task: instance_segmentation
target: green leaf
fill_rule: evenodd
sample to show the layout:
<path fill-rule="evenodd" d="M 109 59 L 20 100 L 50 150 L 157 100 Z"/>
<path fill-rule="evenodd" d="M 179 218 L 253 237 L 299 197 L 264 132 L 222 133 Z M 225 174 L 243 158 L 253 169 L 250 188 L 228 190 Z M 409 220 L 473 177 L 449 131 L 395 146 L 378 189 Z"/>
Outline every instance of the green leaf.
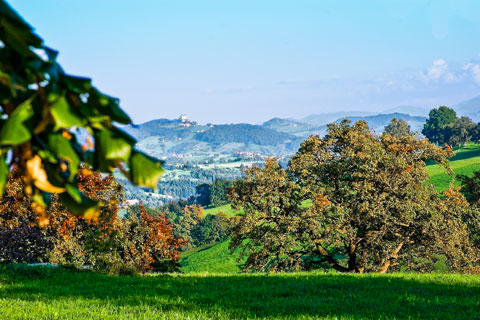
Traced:
<path fill-rule="evenodd" d="M 0 1 L 0 25 L 6 31 L 2 32 L 3 38 L 2 40 L 8 48 L 10 47 L 23 57 L 35 57 L 35 54 L 30 49 L 30 47 L 39 48 L 42 44 L 42 39 L 32 32 L 32 28 L 7 4 L 3 1 Z"/>
<path fill-rule="evenodd" d="M 56 100 L 52 94 L 49 100 L 55 99 L 53 103 L 50 107 L 50 112 L 55 122 L 55 131 L 61 128 L 65 128 L 67 129 L 76 126 L 81 127 L 85 124 L 85 120 L 78 114 L 72 106 L 70 106 L 64 96 L 57 97 Z"/>
<path fill-rule="evenodd" d="M 70 175 L 72 179 L 78 171 L 78 168 L 80 164 L 80 159 L 77 153 L 73 147 L 69 140 L 62 136 L 61 134 L 54 133 L 47 136 L 47 144 L 49 149 L 57 158 L 61 158 L 69 163 Z"/>
<path fill-rule="evenodd" d="M 75 187 L 73 185 L 67 184 L 66 187 L 68 193 L 72 198 L 74 200 L 78 203 L 80 204 L 82 201 L 82 195 L 80 191 Z"/>
<path fill-rule="evenodd" d="M 17 96 L 15 88 L 12 82 L 11 76 L 8 74 L 0 70 L 0 83 L 4 85 L 10 89 L 10 93 L 12 97 L 16 97 Z"/>
<path fill-rule="evenodd" d="M 119 103 L 119 99 L 106 95 L 100 92 L 94 88 L 89 99 L 89 102 L 97 106 L 97 108 L 103 115 L 107 115 L 110 119 L 119 123 L 126 124 L 130 124 L 131 120 L 129 116 L 120 108 Z"/>
<path fill-rule="evenodd" d="M 97 217 L 100 212 L 100 203 L 96 201 L 92 200 L 88 198 L 84 195 L 80 193 L 80 201 L 76 201 L 79 199 L 74 199 L 69 192 L 65 192 L 59 195 L 59 199 L 68 211 L 73 214 L 77 216 L 83 216 L 87 218 L 93 218 Z"/>
<path fill-rule="evenodd" d="M 134 150 L 131 155 L 129 164 L 130 168 L 131 180 L 134 184 L 144 186 L 150 187 L 155 189 L 160 178 L 164 171 L 163 166 L 163 161 L 154 158 L 146 155 L 140 152 Z"/>
<path fill-rule="evenodd" d="M 2 196 L 5 188 L 5 186 L 8 180 L 8 176 L 10 171 L 7 165 L 5 156 L 0 156 L 0 197 Z"/>
<path fill-rule="evenodd" d="M 31 132 L 24 123 L 34 115 L 33 109 L 31 105 L 31 98 L 17 107 L 2 126 L 0 130 L 0 145 L 11 145 L 15 146 L 30 140 L 31 136 Z"/>
<path fill-rule="evenodd" d="M 83 93 L 89 91 L 91 87 L 91 79 L 82 77 L 79 77 L 67 75 L 62 75 L 62 79 L 65 83 L 68 89 L 77 93 Z"/>
<path fill-rule="evenodd" d="M 121 130 L 115 128 L 111 130 L 106 129 L 95 131 L 94 137 L 95 139 L 95 148 L 99 148 L 100 152 L 98 154 L 108 160 L 120 160 L 126 162 L 128 162 L 133 146 L 136 140 Z"/>
<path fill-rule="evenodd" d="M 123 124 L 130 124 L 131 120 L 129 116 L 120 108 L 119 104 L 119 100 L 109 97 L 108 102 L 106 106 L 106 114 L 110 116 L 112 120 Z"/>

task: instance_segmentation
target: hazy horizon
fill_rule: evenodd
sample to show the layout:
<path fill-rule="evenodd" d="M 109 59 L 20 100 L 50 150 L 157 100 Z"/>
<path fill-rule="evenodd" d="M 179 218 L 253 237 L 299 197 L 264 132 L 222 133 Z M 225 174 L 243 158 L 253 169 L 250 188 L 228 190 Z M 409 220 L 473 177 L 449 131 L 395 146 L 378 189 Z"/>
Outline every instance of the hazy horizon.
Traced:
<path fill-rule="evenodd" d="M 260 123 L 274 117 L 300 118 L 313 114 L 352 110 L 378 112 L 401 105 L 408 105 L 429 108 L 445 105 L 451 106 L 480 95 L 480 45 L 475 36 L 480 30 L 480 1 L 384 1 L 357 2 L 335 1 L 261 1 L 224 2 L 220 1 L 143 1 L 133 5 L 128 1 L 30 1 L 10 0 L 10 4 L 33 26 L 48 46 L 60 51 L 59 61 L 67 72 L 74 75 L 91 77 L 95 85 L 104 92 L 120 98 L 122 107 L 130 114 L 135 123 L 161 118 L 176 118 L 183 113 L 193 120 L 203 123 Z"/>

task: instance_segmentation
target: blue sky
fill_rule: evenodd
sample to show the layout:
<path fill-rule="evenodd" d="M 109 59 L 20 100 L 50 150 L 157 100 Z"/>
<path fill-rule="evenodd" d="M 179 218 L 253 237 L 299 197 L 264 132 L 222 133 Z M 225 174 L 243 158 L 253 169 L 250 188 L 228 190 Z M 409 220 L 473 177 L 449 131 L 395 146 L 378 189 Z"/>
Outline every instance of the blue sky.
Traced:
<path fill-rule="evenodd" d="M 310 114 L 350 110 L 380 111 L 400 105 L 415 105 L 429 108 L 441 105 L 452 105 L 480 94 L 480 1 L 420 1 L 339 1 L 296 1 L 158 0 L 154 1 L 60 0 L 9 0 L 10 4 L 31 24 L 50 47 L 60 50 L 59 60 L 68 73 L 91 77 L 98 88 L 106 93 L 120 98 L 123 107 L 137 123 L 157 118 L 176 118 L 182 113 L 199 122 L 228 123 L 246 122 L 260 123 L 274 116 L 300 118 Z"/>

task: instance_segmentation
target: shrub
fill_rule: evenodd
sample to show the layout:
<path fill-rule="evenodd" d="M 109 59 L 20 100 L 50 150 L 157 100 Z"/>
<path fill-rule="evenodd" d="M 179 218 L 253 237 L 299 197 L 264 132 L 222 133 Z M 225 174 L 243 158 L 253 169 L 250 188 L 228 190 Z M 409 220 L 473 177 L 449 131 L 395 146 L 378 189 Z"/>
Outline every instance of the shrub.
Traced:
<path fill-rule="evenodd" d="M 5 229 L 0 232 L 0 264 L 22 263 L 37 263 L 46 261 L 47 252 L 51 247 L 52 243 L 46 239 L 44 232 L 39 226 L 30 226 L 26 224 L 22 224 L 11 229 Z"/>

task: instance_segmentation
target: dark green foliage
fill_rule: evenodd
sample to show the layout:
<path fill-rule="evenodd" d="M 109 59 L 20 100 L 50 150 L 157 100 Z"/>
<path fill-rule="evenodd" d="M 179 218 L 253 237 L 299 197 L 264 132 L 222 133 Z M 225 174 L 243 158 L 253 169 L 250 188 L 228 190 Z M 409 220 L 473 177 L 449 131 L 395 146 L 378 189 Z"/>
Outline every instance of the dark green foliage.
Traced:
<path fill-rule="evenodd" d="M 465 197 L 471 204 L 475 204 L 476 203 L 480 205 L 479 200 L 480 202 L 480 171 L 475 171 L 472 177 L 470 177 L 463 175 L 458 176 L 458 178 L 461 182 L 462 183 L 461 187 L 461 191 L 465 196 Z"/>
<path fill-rule="evenodd" d="M 429 113 L 429 117 L 426 122 L 422 131 L 422 134 L 430 140 L 431 142 L 436 143 L 441 145 L 447 143 L 447 138 L 445 137 L 444 128 L 449 125 L 453 124 L 457 118 L 456 112 L 452 109 L 445 106 L 440 106 L 438 109 L 434 108 Z"/>
<path fill-rule="evenodd" d="M 227 197 L 228 191 L 228 189 L 232 186 L 232 182 L 227 180 L 216 179 L 211 186 L 210 203 L 213 207 L 218 207 L 226 204 L 230 202 L 229 201 Z"/>
<path fill-rule="evenodd" d="M 194 246 L 197 247 L 204 245 L 211 244 L 223 241 L 227 239 L 229 234 L 230 220 L 224 213 L 220 213 L 215 215 L 207 215 L 191 230 L 193 241 Z"/>
<path fill-rule="evenodd" d="M 246 124 L 234 124 L 230 125 L 217 125 L 207 131 L 196 134 L 196 139 L 217 145 L 234 142 L 247 144 L 268 145 L 272 145 L 284 143 L 291 140 L 296 140 L 297 138 L 288 134 L 275 131 L 261 126 Z"/>
<path fill-rule="evenodd" d="M 204 184 L 199 184 L 196 188 L 195 202 L 205 207 L 211 204 L 211 198 L 212 186 L 209 184 L 202 183 Z"/>
<path fill-rule="evenodd" d="M 173 233 L 176 237 L 180 237 L 189 242 L 183 246 L 183 250 L 195 248 L 205 245 L 225 240 L 229 234 L 230 220 L 225 213 L 221 212 L 216 214 L 209 214 L 205 215 L 203 208 L 195 204 L 190 204 L 186 201 L 182 199 L 157 208 L 144 207 L 151 216 L 157 217 L 165 213 L 165 215 L 172 224 L 173 229 Z M 128 211 L 130 215 L 138 214 L 138 206 L 131 206 Z"/>
<path fill-rule="evenodd" d="M 437 109 L 432 109 L 422 131 L 422 133 L 431 141 L 439 145 L 447 144 L 453 147 L 457 147 L 465 145 L 471 141 L 478 141 L 480 138 L 479 134 L 480 132 L 480 126 L 476 124 L 468 117 L 463 116 L 458 119 L 454 110 L 444 106 L 442 106 Z"/>
<path fill-rule="evenodd" d="M 446 141 L 446 143 L 454 147 L 462 146 L 471 141 L 476 139 L 478 129 L 476 124 L 472 122 L 470 118 L 463 116 L 456 119 L 454 123 L 449 125 L 445 126 L 444 130 L 444 134 Z"/>

